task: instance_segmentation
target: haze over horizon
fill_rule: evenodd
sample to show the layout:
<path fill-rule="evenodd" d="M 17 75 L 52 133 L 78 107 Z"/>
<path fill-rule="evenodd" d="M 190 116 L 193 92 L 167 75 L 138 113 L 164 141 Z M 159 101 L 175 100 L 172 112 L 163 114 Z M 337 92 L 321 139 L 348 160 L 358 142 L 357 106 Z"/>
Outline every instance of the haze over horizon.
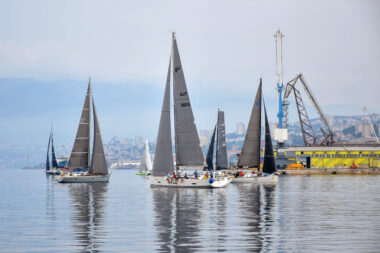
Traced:
<path fill-rule="evenodd" d="M 227 132 L 234 130 L 237 122 L 247 122 L 259 79 L 264 78 L 264 94 L 271 120 L 276 122 L 275 63 L 275 44 L 273 36 L 278 28 L 284 34 L 283 49 L 284 82 L 302 72 L 326 114 L 335 114 L 339 105 L 349 112 L 367 106 L 373 112 L 379 112 L 380 76 L 378 69 L 380 62 L 380 17 L 376 14 L 380 8 L 380 3 L 376 1 L 322 1 L 314 2 L 292 1 L 195 1 L 189 2 L 163 1 L 6 1 L 0 3 L 0 126 L 3 142 L 11 138 L 22 138 L 31 141 L 46 141 L 50 127 L 50 122 L 54 122 L 57 136 L 73 141 L 88 79 L 91 75 L 101 127 L 106 140 L 115 135 L 129 137 L 140 135 L 155 140 L 171 43 L 171 30 L 176 32 L 182 61 L 198 130 L 211 128 L 214 122 L 211 118 L 219 107 L 226 111 Z"/>

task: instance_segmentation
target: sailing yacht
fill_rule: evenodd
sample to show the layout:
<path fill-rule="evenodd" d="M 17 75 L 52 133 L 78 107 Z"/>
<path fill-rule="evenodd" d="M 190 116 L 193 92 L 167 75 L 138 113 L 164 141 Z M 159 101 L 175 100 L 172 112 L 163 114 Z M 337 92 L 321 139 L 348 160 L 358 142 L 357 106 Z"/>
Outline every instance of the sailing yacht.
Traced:
<path fill-rule="evenodd" d="M 180 187 L 204 188 L 215 187 L 224 187 L 229 183 L 229 179 L 225 177 L 206 179 L 199 178 L 196 172 L 203 169 L 204 163 L 204 159 L 200 145 L 199 137 L 195 123 L 184 75 L 177 44 L 175 33 L 172 33 L 172 45 L 171 56 L 169 64 L 162 108 L 152 173 L 149 179 L 151 186 Z M 170 90 L 171 76 L 173 76 L 174 121 L 175 139 L 176 166 L 174 167 L 172 151 L 170 104 Z M 179 178 L 179 171 L 189 173 L 189 176 Z M 172 174 L 175 172 L 178 178 L 169 178 L 167 174 Z M 195 173 L 190 175 L 193 171 Z"/>
<path fill-rule="evenodd" d="M 215 171 L 228 170 L 228 163 L 226 145 L 225 127 L 224 116 L 224 111 L 218 109 L 218 113 L 216 126 L 214 128 L 211 138 L 207 154 L 206 160 L 207 166 L 207 170 L 211 171 Z M 216 165 L 214 169 L 213 162 L 215 140 L 216 138 Z"/>
<path fill-rule="evenodd" d="M 150 175 L 152 170 L 152 163 L 150 155 L 148 140 L 146 139 L 145 147 L 142 159 L 140 163 L 139 169 L 136 175 Z"/>
<path fill-rule="evenodd" d="M 47 152 L 46 165 L 46 169 L 45 171 L 47 175 L 56 175 L 60 174 L 58 163 L 56 157 L 54 148 L 53 133 L 53 127 L 51 127 L 51 130 L 49 138 Z M 50 142 L 51 144 L 51 149 L 52 163 L 52 167 L 50 164 L 50 158 L 49 160 L 50 154 L 49 155 L 50 148 Z"/>
<path fill-rule="evenodd" d="M 253 107 L 241 153 L 239 157 L 237 165 L 238 168 L 232 183 L 247 182 L 258 182 L 267 183 L 272 182 L 274 183 L 278 181 L 278 176 L 276 172 L 277 168 L 276 167 L 271 138 L 265 105 L 264 104 L 265 120 L 265 147 L 263 168 L 262 173 L 259 172 L 260 168 L 260 149 L 261 127 L 261 116 L 262 94 L 262 78 L 260 82 Z M 257 174 L 255 170 L 249 170 L 252 168 L 257 168 Z"/>
<path fill-rule="evenodd" d="M 55 177 L 61 183 L 71 183 L 94 182 L 108 182 L 110 175 L 108 172 L 104 150 L 100 130 L 99 124 L 94 102 L 91 91 L 91 79 L 89 79 L 88 87 L 84 104 L 78 128 L 76 137 L 70 157 L 67 166 L 70 171 Z M 90 162 L 90 119 L 91 105 L 92 103 L 92 108 L 94 124 L 94 136 L 91 163 Z M 89 169 L 85 172 L 77 173 L 70 172 L 76 169 Z"/>

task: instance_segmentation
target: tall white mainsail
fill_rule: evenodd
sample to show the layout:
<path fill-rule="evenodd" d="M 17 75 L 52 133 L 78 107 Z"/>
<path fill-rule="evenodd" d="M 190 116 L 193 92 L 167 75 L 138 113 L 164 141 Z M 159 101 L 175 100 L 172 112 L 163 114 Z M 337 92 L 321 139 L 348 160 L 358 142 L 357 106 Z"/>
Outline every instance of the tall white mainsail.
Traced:
<path fill-rule="evenodd" d="M 142 158 L 139 168 L 139 172 L 147 171 L 151 171 L 152 169 L 152 163 L 150 155 L 148 140 L 146 139 L 145 147 Z"/>
<path fill-rule="evenodd" d="M 175 140 L 176 158 L 176 167 L 185 166 L 204 166 L 204 157 L 200 146 L 200 142 L 195 123 L 184 75 L 177 44 L 174 32 L 173 34 L 172 41 L 173 80 L 174 113 Z"/>
<path fill-rule="evenodd" d="M 86 96 L 79 124 L 77 131 L 76 137 L 70 157 L 67 166 L 70 168 L 89 168 L 89 155 L 90 147 L 89 149 L 90 141 L 90 108 L 91 86 L 91 79 L 89 79 L 88 87 Z"/>

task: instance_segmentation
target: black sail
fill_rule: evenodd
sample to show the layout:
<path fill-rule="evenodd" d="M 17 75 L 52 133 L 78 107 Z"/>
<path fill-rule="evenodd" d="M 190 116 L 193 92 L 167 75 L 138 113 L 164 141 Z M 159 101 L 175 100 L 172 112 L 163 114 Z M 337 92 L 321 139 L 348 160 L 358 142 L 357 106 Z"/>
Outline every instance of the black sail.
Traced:
<path fill-rule="evenodd" d="M 53 132 L 51 135 L 52 152 L 52 167 L 54 168 L 58 168 L 58 165 L 55 152 L 53 138 Z"/>
<path fill-rule="evenodd" d="M 195 123 L 191 105 L 189 96 L 184 76 L 183 68 L 181 62 L 176 39 L 173 32 L 173 47 L 172 51 L 173 69 L 173 80 L 174 114 L 175 139 L 176 157 L 176 166 L 204 166 L 204 159 L 197 130 Z"/>
<path fill-rule="evenodd" d="M 102 141 L 100 129 L 98 119 L 94 102 L 93 98 L 92 101 L 93 112 L 94 122 L 94 137 L 92 155 L 91 165 L 89 169 L 89 174 L 92 175 L 104 175 L 108 174 L 107 164 L 106 161 L 105 154 Z"/>
<path fill-rule="evenodd" d="M 88 87 L 84 104 L 79 124 L 77 131 L 76 137 L 70 157 L 68 163 L 69 168 L 89 168 L 89 162 L 90 128 L 90 107 L 91 87 L 91 83 L 89 79 Z"/>
<path fill-rule="evenodd" d="M 46 171 L 50 170 L 50 160 L 49 158 L 50 144 L 51 141 L 52 135 L 50 132 L 49 138 L 47 151 L 46 164 Z"/>
<path fill-rule="evenodd" d="M 171 128 L 170 105 L 170 78 L 171 64 L 169 61 L 169 66 L 168 70 L 166 83 L 164 97 L 161 114 L 157 139 L 155 154 L 153 165 L 152 174 L 154 176 L 164 176 L 174 171 L 174 167 L 172 149 Z"/>
<path fill-rule="evenodd" d="M 257 92 L 254 104 L 252 110 L 245 138 L 240 156 L 237 165 L 239 167 L 259 167 L 260 163 L 260 147 L 261 125 L 261 101 L 262 85 L 262 81 L 260 78 L 260 83 Z"/>
<path fill-rule="evenodd" d="M 216 170 L 223 170 L 228 169 L 228 163 L 226 146 L 225 125 L 224 115 L 224 111 L 220 110 L 218 110 L 218 114 L 217 133 L 217 139 L 216 160 Z"/>
<path fill-rule="evenodd" d="M 216 130 L 217 127 L 215 126 L 210 142 L 207 154 L 206 161 L 207 165 L 207 169 L 211 171 L 213 170 L 213 162 L 214 144 L 215 140 Z"/>
<path fill-rule="evenodd" d="M 263 172 L 266 173 L 271 174 L 275 172 L 276 170 L 276 164 L 273 149 L 272 142 L 269 125 L 267 117 L 266 109 L 264 103 L 265 123 L 265 150 L 264 157 Z"/>

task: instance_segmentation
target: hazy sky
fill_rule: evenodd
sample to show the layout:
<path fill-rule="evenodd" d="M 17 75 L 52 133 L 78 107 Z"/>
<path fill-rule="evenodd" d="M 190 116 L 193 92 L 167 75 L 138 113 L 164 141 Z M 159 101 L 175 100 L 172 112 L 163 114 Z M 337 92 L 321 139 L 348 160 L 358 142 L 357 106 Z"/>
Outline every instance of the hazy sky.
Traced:
<path fill-rule="evenodd" d="M 33 1 L 1 0 L 0 5 L 0 78 L 29 77 L 37 80 L 52 81 L 69 79 L 85 81 L 90 75 L 96 82 L 109 83 L 152 85 L 163 87 L 170 53 L 171 31 L 176 31 L 182 61 L 189 89 L 192 95 L 206 91 L 211 91 L 220 97 L 221 107 L 227 99 L 239 103 L 239 99 L 253 98 L 259 77 L 264 78 L 264 95 L 273 99 L 275 83 L 275 56 L 274 33 L 279 28 L 285 36 L 283 42 L 284 80 L 288 81 L 302 71 L 322 106 L 346 103 L 380 109 L 380 1 L 205 1 L 124 1 L 69 0 L 61 1 Z M 158 96 L 162 100 L 162 92 Z"/>

